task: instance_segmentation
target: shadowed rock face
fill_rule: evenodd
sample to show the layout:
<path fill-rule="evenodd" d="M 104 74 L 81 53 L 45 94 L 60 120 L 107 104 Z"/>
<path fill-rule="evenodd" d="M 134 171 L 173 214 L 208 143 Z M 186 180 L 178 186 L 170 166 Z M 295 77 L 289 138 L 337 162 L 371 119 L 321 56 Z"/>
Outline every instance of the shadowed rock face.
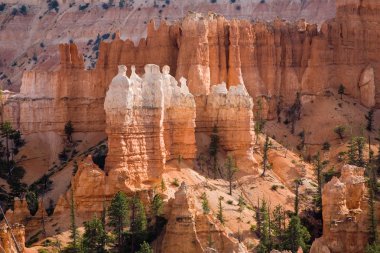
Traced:
<path fill-rule="evenodd" d="M 341 176 L 339 179 L 335 177 L 323 187 L 322 195 L 323 215 L 323 236 L 314 242 L 310 252 L 315 253 L 321 252 L 325 253 L 330 252 L 363 252 L 367 244 L 368 236 L 368 204 L 367 191 L 365 186 L 364 169 L 359 167 L 349 165 L 345 165 L 341 171 Z"/>

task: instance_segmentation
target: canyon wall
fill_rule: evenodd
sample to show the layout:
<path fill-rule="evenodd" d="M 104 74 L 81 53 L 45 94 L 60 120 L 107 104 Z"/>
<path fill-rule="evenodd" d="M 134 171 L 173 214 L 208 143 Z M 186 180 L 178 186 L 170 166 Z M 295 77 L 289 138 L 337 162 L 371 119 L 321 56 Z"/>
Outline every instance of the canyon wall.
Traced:
<path fill-rule="evenodd" d="M 195 97 L 197 111 L 195 121 L 198 150 L 201 150 L 202 135 L 210 133 L 215 122 L 211 121 L 206 127 L 202 125 L 204 120 L 202 108 L 206 108 L 206 99 L 201 97 L 209 95 L 212 87 L 225 81 L 227 88 L 243 83 L 254 101 L 261 97 L 266 111 L 262 113 L 269 118 L 274 117 L 277 102 L 282 99 L 284 107 L 293 103 L 297 90 L 303 94 L 322 94 L 327 89 L 335 91 L 341 83 L 346 87 L 346 94 L 360 100 L 362 104 L 368 107 L 379 105 L 379 45 L 376 41 L 380 33 L 379 27 L 379 3 L 367 0 L 365 1 L 337 1 L 337 17 L 324 23 L 319 30 L 317 25 L 309 24 L 302 20 L 292 23 L 277 19 L 271 22 L 251 22 L 243 20 L 230 20 L 215 14 L 204 15 L 193 13 L 186 16 L 183 20 L 169 24 L 162 22 L 157 30 L 153 21 L 148 24 L 146 39 L 141 39 L 137 46 L 130 40 L 123 41 L 117 32 L 114 39 L 111 43 L 100 42 L 98 59 L 95 69 L 85 70 L 84 58 L 74 43 L 59 45 L 60 61 L 58 66 L 51 64 L 52 68 L 42 68 L 24 72 L 20 93 L 9 97 L 3 107 L 3 119 L 11 121 L 24 134 L 27 144 L 20 156 L 25 155 L 24 167 L 39 168 L 45 170 L 57 162 L 57 156 L 64 148 L 64 124 L 71 120 L 75 129 L 74 136 L 78 141 L 82 141 L 78 149 L 84 150 L 105 138 L 106 116 L 103 107 L 105 95 L 112 78 L 117 75 L 117 65 L 136 66 L 136 75 L 143 73 L 143 69 L 146 64 L 156 64 L 161 68 L 168 64 L 172 76 L 178 80 L 182 77 L 186 78 L 189 90 Z M 165 109 L 168 111 L 164 120 L 164 130 L 176 121 L 171 120 L 172 114 L 178 116 L 173 107 Z M 172 150 L 166 154 L 170 159 L 191 154 L 180 154 L 175 146 L 171 145 Z M 168 136 L 172 135 L 183 139 L 178 132 L 172 133 L 163 130 L 164 139 L 169 142 Z M 244 115 L 235 115 L 241 119 L 247 119 L 251 117 L 248 112 Z M 43 155 L 35 153 L 38 147 L 42 147 Z M 193 113 L 192 109 L 186 110 L 190 118 Z M 181 128 L 186 124 L 186 120 L 177 126 Z M 40 174 L 44 171 L 38 170 L 36 174 Z"/>

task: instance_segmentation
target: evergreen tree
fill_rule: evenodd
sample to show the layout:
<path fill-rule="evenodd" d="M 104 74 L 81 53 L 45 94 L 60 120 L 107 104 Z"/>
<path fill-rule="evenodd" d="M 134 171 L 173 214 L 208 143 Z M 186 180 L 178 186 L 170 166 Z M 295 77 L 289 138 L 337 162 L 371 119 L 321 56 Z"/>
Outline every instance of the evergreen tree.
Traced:
<path fill-rule="evenodd" d="M 321 161 L 319 152 L 318 152 L 314 160 L 314 165 L 317 182 L 317 195 L 315 198 L 315 203 L 317 211 L 321 213 L 322 211 L 322 183 L 323 185 L 322 176 L 322 171 L 324 167 L 324 163 Z"/>
<path fill-rule="evenodd" d="M 68 141 L 71 142 L 72 142 L 72 134 L 74 131 L 74 129 L 71 121 L 69 121 L 65 124 L 64 131 L 65 133 Z"/>
<path fill-rule="evenodd" d="M 263 149 L 263 160 L 262 165 L 263 167 L 263 171 L 261 176 L 265 176 L 266 171 L 268 167 L 268 152 L 272 145 L 271 140 L 270 142 L 269 138 L 267 134 L 266 137 Z"/>
<path fill-rule="evenodd" d="M 217 219 L 223 224 L 225 223 L 224 215 L 223 214 L 223 210 L 222 201 L 224 198 L 220 196 L 219 199 L 218 211 L 217 215 Z"/>
<path fill-rule="evenodd" d="M 266 123 L 266 122 L 263 118 L 262 113 L 263 107 L 262 102 L 262 98 L 258 99 L 255 105 L 256 109 L 257 107 L 255 118 L 254 133 L 255 131 L 256 139 L 255 141 L 257 145 L 257 143 L 259 135 L 263 132 L 264 127 Z"/>
<path fill-rule="evenodd" d="M 288 112 L 288 116 L 291 124 L 291 133 L 294 134 L 295 130 L 295 125 L 296 121 L 300 119 L 301 113 L 302 104 L 301 101 L 301 96 L 299 92 L 298 93 L 297 91 L 295 100 L 293 104 L 290 108 Z"/>
<path fill-rule="evenodd" d="M 338 94 L 340 95 L 341 101 L 345 92 L 345 86 L 342 84 L 341 83 L 338 89 Z"/>
<path fill-rule="evenodd" d="M 79 235 L 78 230 L 76 224 L 75 207 L 75 203 L 73 191 L 71 188 L 71 193 L 70 212 L 70 237 L 71 241 L 69 247 L 71 251 L 76 253 L 81 251 L 80 250 L 78 241 Z"/>
<path fill-rule="evenodd" d="M 151 208 L 152 211 L 154 216 L 156 217 L 161 215 L 162 213 L 163 204 L 163 200 L 160 194 L 155 194 L 152 201 Z"/>
<path fill-rule="evenodd" d="M 136 252 L 139 253 L 153 253 L 153 249 L 150 246 L 145 240 L 140 246 L 140 250 Z"/>
<path fill-rule="evenodd" d="M 301 247 L 302 248 L 304 252 L 308 252 L 308 247 L 307 243 L 310 239 L 311 237 L 309 233 L 306 228 L 301 223 L 300 219 L 298 215 L 293 215 L 289 223 L 285 236 L 286 236 L 285 243 L 285 248 L 292 251 L 294 253 L 296 253 L 299 247 Z"/>
<path fill-rule="evenodd" d="M 368 241 L 370 245 L 372 245 L 377 242 L 377 222 L 376 218 L 375 199 L 375 195 L 373 189 L 373 187 L 369 186 L 368 189 L 369 196 L 368 200 L 369 210 L 368 214 L 369 216 L 369 231 L 368 235 L 369 235 Z M 371 184 L 371 179 L 370 182 Z"/>
<path fill-rule="evenodd" d="M 26 194 L 26 199 L 28 207 L 28 209 L 30 212 L 30 214 L 34 216 L 38 210 L 38 199 L 37 195 L 33 192 L 32 191 L 28 191 Z"/>
<path fill-rule="evenodd" d="M 355 165 L 360 167 L 364 167 L 366 164 L 364 158 L 364 154 L 365 138 L 363 137 L 353 137 L 349 143 L 348 148 L 348 163 L 352 165 Z"/>
<path fill-rule="evenodd" d="M 122 253 L 122 235 L 124 231 L 124 229 L 127 225 L 129 222 L 129 213 L 128 206 L 129 208 L 128 202 L 129 202 L 124 192 L 117 192 L 111 201 L 110 207 L 109 207 L 108 211 L 109 223 L 108 225 L 114 229 L 113 231 L 117 238 L 117 245 L 120 253 L 121 251 Z"/>
<path fill-rule="evenodd" d="M 297 216 L 299 212 L 299 187 L 303 184 L 302 179 L 297 179 L 294 181 L 295 187 L 295 200 L 294 209 L 295 209 L 294 211 Z"/>
<path fill-rule="evenodd" d="M 272 231 L 271 230 L 270 216 L 269 214 L 267 205 L 265 200 L 263 200 L 260 209 L 260 237 L 260 242 L 257 249 L 257 252 L 260 253 L 270 252 L 272 248 L 272 244 L 271 235 Z"/>
<path fill-rule="evenodd" d="M 132 214 L 130 231 L 134 233 L 146 232 L 147 228 L 147 221 L 145 209 L 143 204 L 141 200 L 136 196 L 132 199 L 131 208 Z"/>
<path fill-rule="evenodd" d="M 369 132 L 373 131 L 374 114 L 374 112 L 375 112 L 373 108 L 371 108 L 368 112 L 366 116 L 365 114 L 366 121 L 367 119 L 367 124 L 366 128 Z"/>
<path fill-rule="evenodd" d="M 131 211 L 131 222 L 129 234 L 130 234 L 130 241 L 131 242 L 127 241 L 127 246 L 131 245 L 131 252 L 135 252 L 135 244 L 139 245 L 139 240 L 144 239 L 145 239 L 147 232 L 147 220 L 144 206 L 141 200 L 135 195 L 132 200 L 131 203 L 130 207 Z"/>
<path fill-rule="evenodd" d="M 281 205 L 277 205 L 274 209 L 272 213 L 273 217 L 272 227 L 274 238 L 274 244 L 273 248 L 277 249 L 278 250 L 282 250 L 282 242 L 284 241 L 285 225 L 285 211 Z"/>
<path fill-rule="evenodd" d="M 225 168 L 227 173 L 227 179 L 229 182 L 229 195 L 232 195 L 232 184 L 234 177 L 235 173 L 239 170 L 238 169 L 235 164 L 235 161 L 231 155 L 228 155 L 227 158 L 227 160 L 225 164 Z"/>
<path fill-rule="evenodd" d="M 217 172 L 217 156 L 219 148 L 219 141 L 218 129 L 216 125 L 214 125 L 211 136 L 210 136 L 209 155 L 213 162 L 213 166 L 214 178 L 216 178 Z"/>
<path fill-rule="evenodd" d="M 203 194 L 201 196 L 202 205 L 202 209 L 204 214 L 208 214 L 210 211 L 208 199 L 206 193 L 207 192 L 203 192 Z"/>
<path fill-rule="evenodd" d="M 84 227 L 85 231 L 83 235 L 83 248 L 84 252 L 102 253 L 107 252 L 105 248 L 105 243 L 103 243 L 107 241 L 107 234 L 101 220 L 94 216 L 92 220 L 85 222 L 84 223 Z"/>

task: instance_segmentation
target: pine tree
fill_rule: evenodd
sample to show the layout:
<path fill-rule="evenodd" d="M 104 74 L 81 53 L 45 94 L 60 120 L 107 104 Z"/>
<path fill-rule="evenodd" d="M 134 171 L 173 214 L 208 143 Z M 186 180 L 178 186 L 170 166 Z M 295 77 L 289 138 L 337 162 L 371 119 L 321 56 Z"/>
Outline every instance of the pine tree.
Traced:
<path fill-rule="evenodd" d="M 213 128 L 212 133 L 210 137 L 209 154 L 213 161 L 213 166 L 214 178 L 216 178 L 217 172 L 217 156 L 219 148 L 219 141 L 218 129 L 216 125 Z"/>
<path fill-rule="evenodd" d="M 228 155 L 227 158 L 227 160 L 225 164 L 225 168 L 227 172 L 227 179 L 229 182 L 229 195 L 232 195 L 232 184 L 234 177 L 235 173 L 239 170 L 238 169 L 235 164 L 235 161 L 231 155 Z"/>
<path fill-rule="evenodd" d="M 78 241 L 79 235 L 78 230 L 76 224 L 75 207 L 75 203 L 73 191 L 71 188 L 71 193 L 70 212 L 70 236 L 71 242 L 69 247 L 71 250 L 71 252 L 75 252 L 76 253 L 80 251 Z"/>
<path fill-rule="evenodd" d="M 141 200 L 136 196 L 132 199 L 131 208 L 132 214 L 130 231 L 134 233 L 138 233 L 145 232 L 147 229 L 147 221 L 145 209 L 143 204 Z"/>
<path fill-rule="evenodd" d="M 308 247 L 307 243 L 310 239 L 311 237 L 309 233 L 306 228 L 301 223 L 300 219 L 297 215 L 293 215 L 290 221 L 286 232 L 285 247 L 286 249 L 290 250 L 294 253 L 296 253 L 299 247 L 301 247 L 305 253 L 306 252 L 307 252 Z"/>
<path fill-rule="evenodd" d="M 153 253 L 153 249 L 150 246 L 145 240 L 140 246 L 140 250 L 136 252 L 139 253 Z"/>
<path fill-rule="evenodd" d="M 265 176 L 266 171 L 268 167 L 268 152 L 272 145 L 271 140 L 270 142 L 269 138 L 267 134 L 266 137 L 263 149 L 263 160 L 262 165 L 263 167 L 263 171 L 261 176 Z"/>
<path fill-rule="evenodd" d="M 206 193 L 207 192 L 203 192 L 203 194 L 201 196 L 202 205 L 202 209 L 204 214 L 208 214 L 210 211 L 208 199 Z"/>
<path fill-rule="evenodd" d="M 275 243 L 273 248 L 280 250 L 282 250 L 282 242 L 284 241 L 285 223 L 285 212 L 282 206 L 280 205 L 276 205 L 272 213 L 273 217 L 273 224 L 272 226 L 274 238 Z"/>
<path fill-rule="evenodd" d="M 295 198 L 294 211 L 297 216 L 299 212 L 299 187 L 303 184 L 302 179 L 297 179 L 294 181 L 295 187 Z"/>
<path fill-rule="evenodd" d="M 224 214 L 223 216 L 223 211 L 222 200 L 224 199 L 223 197 L 219 197 L 219 203 L 218 208 L 217 219 L 223 224 L 225 223 Z"/>
<path fill-rule="evenodd" d="M 345 92 L 345 86 L 342 84 L 341 83 L 338 89 L 338 94 L 340 95 L 341 99 L 341 101 Z"/>
<path fill-rule="evenodd" d="M 363 137 L 353 137 L 349 143 L 348 148 L 348 163 L 352 165 L 355 165 L 361 167 L 365 167 L 366 163 L 365 164 L 364 154 L 365 138 Z"/>
<path fill-rule="evenodd" d="M 271 229 L 270 216 L 268 210 L 267 204 L 265 200 L 263 200 L 260 209 L 260 236 L 260 242 L 256 252 L 261 253 L 270 252 L 272 248 L 271 233 L 272 233 Z"/>
<path fill-rule="evenodd" d="M 288 112 L 288 116 L 290 120 L 291 126 L 291 133 L 294 134 L 295 130 L 295 125 L 296 121 L 300 119 L 301 113 L 302 104 L 301 101 L 301 96 L 299 92 L 298 93 L 297 91 L 295 100 L 293 104 L 290 108 Z"/>
<path fill-rule="evenodd" d="M 160 194 L 155 194 L 152 201 L 151 208 L 152 212 L 155 217 L 160 216 L 162 213 L 163 204 L 163 200 Z"/>
<path fill-rule="evenodd" d="M 116 235 L 117 239 L 117 245 L 120 253 L 121 251 L 122 253 L 122 235 L 124 231 L 124 229 L 127 225 L 129 222 L 129 212 L 128 208 L 129 206 L 128 202 L 129 202 L 124 192 L 117 192 L 111 201 L 110 207 L 109 207 L 108 211 L 109 223 L 108 225 L 114 229 L 113 232 Z"/>
<path fill-rule="evenodd" d="M 84 231 L 83 238 L 83 246 L 84 252 L 88 252 L 101 253 L 107 252 L 105 248 L 105 244 L 103 243 L 107 241 L 107 234 L 101 220 L 94 216 L 92 220 L 85 222 L 84 223 L 85 233 Z"/>
<path fill-rule="evenodd" d="M 136 241 L 140 238 L 145 238 L 145 236 L 147 232 L 147 220 L 144 206 L 140 199 L 135 195 L 132 200 L 131 203 L 130 207 L 131 211 L 131 220 L 130 231 L 129 231 L 131 238 L 130 247 L 131 245 L 131 252 L 135 252 L 135 247 Z"/>
<path fill-rule="evenodd" d="M 374 114 L 374 112 L 375 112 L 373 108 L 371 108 L 368 112 L 366 116 L 365 114 L 366 121 L 367 119 L 367 124 L 366 128 L 369 132 L 373 131 Z"/>
<path fill-rule="evenodd" d="M 317 195 L 315 199 L 315 202 L 316 208 L 318 212 L 322 212 L 322 183 L 323 185 L 322 176 L 322 171 L 324 167 L 324 163 L 321 161 L 319 152 L 318 152 L 314 160 L 314 165 L 317 182 Z"/>
<path fill-rule="evenodd" d="M 66 135 L 68 141 L 71 142 L 72 142 L 72 134 L 74 131 L 74 129 L 71 121 L 69 121 L 65 124 L 64 129 L 64 131 Z"/>

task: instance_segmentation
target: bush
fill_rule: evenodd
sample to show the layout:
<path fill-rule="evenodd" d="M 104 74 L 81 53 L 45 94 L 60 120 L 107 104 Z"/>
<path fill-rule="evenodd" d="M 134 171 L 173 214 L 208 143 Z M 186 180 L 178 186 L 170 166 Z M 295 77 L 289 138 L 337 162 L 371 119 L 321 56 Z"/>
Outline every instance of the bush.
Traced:
<path fill-rule="evenodd" d="M 210 0 L 211 3 L 216 3 L 218 1 L 216 0 Z"/>
<path fill-rule="evenodd" d="M 12 16 L 16 16 L 18 14 L 18 10 L 14 8 L 13 7 L 11 14 Z"/>
<path fill-rule="evenodd" d="M 27 15 L 27 7 L 24 5 L 22 5 L 19 10 L 22 15 Z"/>
<path fill-rule="evenodd" d="M 171 184 L 174 186 L 178 187 L 179 186 L 179 182 L 177 178 L 174 178 L 174 179 Z"/>
<path fill-rule="evenodd" d="M 0 12 L 1 12 L 5 10 L 6 4 L 5 3 L 1 3 L 0 6 Z"/>
<path fill-rule="evenodd" d="M 106 10 L 110 7 L 109 6 L 107 3 L 103 3 L 102 6 L 103 9 Z"/>
<path fill-rule="evenodd" d="M 277 185 L 272 185 L 271 188 L 272 191 L 277 191 L 277 190 L 279 186 Z"/>
<path fill-rule="evenodd" d="M 54 0 L 47 0 L 49 12 L 50 11 L 54 9 L 56 12 L 59 12 L 59 5 L 58 1 Z"/>
<path fill-rule="evenodd" d="M 233 201 L 231 200 L 227 200 L 226 203 L 230 205 L 233 205 Z"/>
<path fill-rule="evenodd" d="M 104 34 L 101 36 L 102 40 L 105 40 L 109 38 L 110 37 L 110 33 L 105 33 L 107 34 Z"/>
<path fill-rule="evenodd" d="M 326 141 L 327 142 L 324 142 L 322 146 L 322 150 L 328 151 L 328 149 L 329 151 L 331 146 L 330 143 Z"/>
<path fill-rule="evenodd" d="M 79 10 L 82 11 L 86 9 L 89 5 L 89 3 L 85 3 L 87 4 L 82 4 L 84 5 L 80 4 L 79 6 Z"/>

